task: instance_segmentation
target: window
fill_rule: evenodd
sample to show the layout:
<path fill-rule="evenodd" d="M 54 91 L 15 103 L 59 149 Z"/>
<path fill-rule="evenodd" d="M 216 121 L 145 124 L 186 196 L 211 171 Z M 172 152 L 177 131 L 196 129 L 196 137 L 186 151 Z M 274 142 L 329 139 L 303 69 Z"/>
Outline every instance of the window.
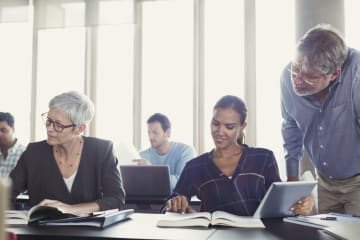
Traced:
<path fill-rule="evenodd" d="M 101 1 L 99 7 L 99 25 L 97 31 L 97 51 L 94 68 L 96 69 L 96 109 L 95 120 L 96 136 L 112 140 L 116 146 L 121 143 L 132 145 L 133 141 L 133 114 L 134 82 L 133 72 L 134 58 L 134 44 L 133 1 Z M 96 32 L 96 28 L 92 29 Z"/>
<path fill-rule="evenodd" d="M 142 124 L 142 149 L 149 145 L 147 134 L 147 127 L 146 122 L 149 116 L 157 112 L 167 115 L 172 125 L 172 129 L 171 138 L 176 141 L 180 141 L 192 145 L 193 143 L 193 41 L 193 1 L 189 0 L 174 0 L 170 1 L 147 1 L 143 3 L 142 62 L 142 102 L 141 106 Z"/>
<path fill-rule="evenodd" d="M 287 0 L 276 1 L 258 0 L 256 6 L 256 26 L 257 30 L 256 34 L 257 40 L 256 44 L 257 50 L 256 64 L 257 84 L 256 90 L 257 94 L 257 110 L 256 121 L 257 131 L 257 146 L 268 148 L 273 151 L 277 160 L 282 180 L 286 177 L 284 155 L 282 146 L 281 125 L 282 120 L 280 108 L 280 74 L 282 70 L 291 58 L 295 44 L 295 35 L 294 28 L 295 24 L 294 13 L 294 2 Z M 276 26 L 276 28 L 281 30 L 269 35 L 269 26 Z M 272 10 L 269 16 L 269 9 L 273 9 Z"/>
<path fill-rule="evenodd" d="M 360 35 L 358 29 L 358 23 L 360 20 L 360 16 L 357 10 L 358 10 L 360 6 L 360 2 L 356 0 L 346 0 L 345 2 L 344 0 L 345 14 L 345 38 L 349 46 L 358 49 L 360 49 Z"/>
<path fill-rule="evenodd" d="M 103 26 L 99 28 L 98 35 L 98 40 L 96 90 L 97 94 L 96 101 L 96 136 L 112 140 L 116 143 L 122 142 L 132 144 L 133 140 L 133 50 L 133 25 L 129 24 L 125 24 L 117 26 Z"/>
<path fill-rule="evenodd" d="M 48 111 L 48 104 L 51 98 L 60 93 L 73 90 L 81 92 L 84 92 L 84 80 L 85 48 L 85 32 L 84 28 L 62 28 L 58 29 L 52 29 L 40 30 L 38 33 L 38 59 L 37 78 L 36 121 L 36 140 L 44 139 L 46 136 L 45 128 L 39 114 Z"/>
<path fill-rule="evenodd" d="M 27 144 L 30 138 L 30 121 L 31 101 L 30 92 L 31 86 L 31 65 L 32 33 L 27 22 L 11 23 L 0 23 L 0 64 L 1 68 L 0 75 L 0 86 L 1 90 L 0 99 L 0 111 L 9 112 L 15 117 L 15 134 L 21 143 Z"/>
<path fill-rule="evenodd" d="M 244 17 L 246 0 L 155 0 L 151 1 L 115 0 L 87 1 L 83 0 L 31 1 L 37 14 L 34 18 L 35 47 L 32 53 L 32 25 L 25 21 L 28 8 L 19 8 L 21 21 L 17 23 L 4 23 L 4 19 L 15 16 L 13 10 L 0 8 L 0 63 L 2 67 L 0 78 L 6 80 L 6 89 L 0 96 L 0 108 L 14 113 L 16 120 L 16 132 L 19 138 L 40 140 L 45 138 L 45 129 L 40 117 L 41 113 L 47 111 L 50 98 L 64 91 L 75 90 L 91 94 L 96 106 L 96 112 L 90 135 L 128 144 L 136 142 L 138 149 L 149 146 L 146 121 L 155 111 L 166 114 L 172 123 L 172 140 L 179 141 L 192 145 L 197 144 L 199 153 L 213 149 L 213 142 L 210 132 L 212 109 L 217 100 L 224 95 L 236 95 L 247 101 L 245 91 L 246 81 L 256 81 L 256 103 L 246 102 L 247 106 L 256 104 L 256 109 L 247 109 L 256 114 L 256 122 L 247 123 L 256 127 L 256 145 L 273 150 L 278 161 L 282 178 L 285 176 L 281 132 L 280 95 L 279 79 L 281 70 L 289 60 L 295 44 L 294 0 L 282 0 L 274 1 L 256 0 L 256 79 L 245 79 L 245 51 L 249 46 L 245 41 L 245 22 Z M 357 33 L 356 0 L 344 1 L 346 9 L 346 34 L 349 45 L 359 48 L 360 37 Z M 269 35 L 269 26 L 275 26 L 281 30 Z M 31 93 L 35 89 L 35 105 L 31 105 Z M 36 121 L 30 125 L 30 114 L 36 114 Z M 30 136 L 30 128 L 35 128 L 35 136 Z M 32 54 L 36 60 L 32 69 Z M 33 70 L 37 79 L 31 80 Z M 7 101 L 10 99 L 21 99 L 21 101 Z M 136 125 L 141 121 L 141 129 Z"/>
<path fill-rule="evenodd" d="M 225 95 L 236 95 L 240 97 L 244 100 L 244 28 L 243 10 L 244 12 L 243 0 L 209 0 L 204 2 L 204 64 L 204 104 L 203 108 L 205 117 L 204 118 L 204 150 L 209 152 L 213 147 L 213 142 L 210 131 L 210 124 L 213 112 L 213 107 L 218 99 Z"/>

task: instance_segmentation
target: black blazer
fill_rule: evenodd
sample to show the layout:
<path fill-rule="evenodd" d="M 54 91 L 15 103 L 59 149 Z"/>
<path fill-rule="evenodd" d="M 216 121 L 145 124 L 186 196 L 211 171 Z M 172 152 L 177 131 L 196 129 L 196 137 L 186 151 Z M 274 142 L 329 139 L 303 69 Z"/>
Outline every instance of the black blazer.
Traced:
<path fill-rule="evenodd" d="M 117 167 L 117 159 L 113 152 L 113 145 L 111 141 L 104 140 L 90 137 L 84 137 L 84 143 L 80 163 L 70 193 L 68 190 L 53 155 L 53 146 L 49 145 L 46 141 L 37 142 L 28 144 L 27 148 L 23 153 L 16 166 L 10 174 L 12 182 L 11 204 L 15 206 L 16 196 L 27 189 L 31 206 L 36 205 L 45 198 L 49 199 L 58 200 L 68 204 L 76 204 L 96 201 L 102 210 L 117 208 L 123 208 L 125 203 L 125 192 L 122 185 L 120 173 Z"/>

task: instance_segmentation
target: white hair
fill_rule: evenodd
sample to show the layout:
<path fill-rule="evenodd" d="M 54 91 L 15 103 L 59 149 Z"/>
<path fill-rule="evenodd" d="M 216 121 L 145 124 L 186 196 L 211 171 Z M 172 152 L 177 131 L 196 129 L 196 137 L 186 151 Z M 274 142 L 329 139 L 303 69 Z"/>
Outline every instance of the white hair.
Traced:
<path fill-rule="evenodd" d="M 49 109 L 55 109 L 60 111 L 65 112 L 69 115 L 70 120 L 76 125 L 83 124 L 87 124 L 93 119 L 95 112 L 95 108 L 93 102 L 87 96 L 75 91 L 70 91 L 58 95 L 51 99 L 49 103 Z"/>

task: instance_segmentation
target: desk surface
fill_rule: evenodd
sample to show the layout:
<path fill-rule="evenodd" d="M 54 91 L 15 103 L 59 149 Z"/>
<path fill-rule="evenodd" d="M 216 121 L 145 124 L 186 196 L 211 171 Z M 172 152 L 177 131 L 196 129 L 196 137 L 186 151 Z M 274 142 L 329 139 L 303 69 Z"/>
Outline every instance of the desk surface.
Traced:
<path fill-rule="evenodd" d="M 192 239 L 208 239 L 212 240 L 235 239 L 295 239 L 309 239 L 334 240 L 335 238 L 317 229 L 299 225 L 284 222 L 280 219 L 270 219 L 264 220 L 265 229 L 251 229 L 229 228 L 160 228 L 156 227 L 156 223 L 161 214 L 134 213 L 129 220 L 114 225 L 102 230 L 88 227 L 34 227 L 30 226 L 8 227 L 8 230 L 16 233 L 19 240 L 28 239 L 75 239 L 87 239 L 91 238 L 102 239 L 181 239 L 187 240 Z"/>
<path fill-rule="evenodd" d="M 211 235 L 209 239 L 212 240 L 237 240 L 237 239 L 276 240 L 284 239 L 299 240 L 309 239 L 314 240 L 332 240 L 337 239 L 325 233 L 321 230 L 314 228 L 308 227 L 301 225 L 293 224 L 284 222 L 280 219 L 268 219 L 262 220 L 266 228 L 264 229 L 251 229 L 229 228 L 217 228 L 214 234 Z"/>
<path fill-rule="evenodd" d="M 200 239 L 208 239 L 209 236 L 217 230 L 215 229 L 186 229 L 160 228 L 156 227 L 157 220 L 162 214 L 134 213 L 129 220 L 115 224 L 104 229 L 99 229 L 88 227 L 41 227 L 31 226 L 9 227 L 8 230 L 17 234 L 19 240 L 26 239 L 51 239 L 75 239 L 87 239 L 91 238 L 102 239 L 175 239 Z"/>

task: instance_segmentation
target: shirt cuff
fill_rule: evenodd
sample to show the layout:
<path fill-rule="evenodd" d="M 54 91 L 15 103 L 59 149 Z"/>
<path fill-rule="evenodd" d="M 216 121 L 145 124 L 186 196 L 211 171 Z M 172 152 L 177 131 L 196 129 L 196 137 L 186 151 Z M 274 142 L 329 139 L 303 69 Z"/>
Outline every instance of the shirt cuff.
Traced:
<path fill-rule="evenodd" d="M 287 176 L 290 177 L 299 177 L 299 162 L 295 160 L 287 160 L 286 162 L 286 166 Z"/>

